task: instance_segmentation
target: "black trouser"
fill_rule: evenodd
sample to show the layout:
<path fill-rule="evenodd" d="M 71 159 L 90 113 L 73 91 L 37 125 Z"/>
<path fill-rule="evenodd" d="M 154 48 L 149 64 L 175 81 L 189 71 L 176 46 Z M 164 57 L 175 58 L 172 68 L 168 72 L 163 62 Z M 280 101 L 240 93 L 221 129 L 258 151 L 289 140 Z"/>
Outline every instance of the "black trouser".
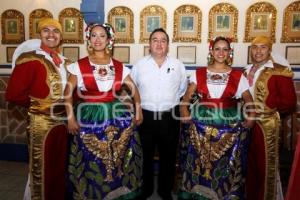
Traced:
<path fill-rule="evenodd" d="M 158 191 L 157 191 L 160 196 L 170 195 L 174 184 L 175 174 L 175 167 L 176 157 L 180 127 L 180 122 L 177 118 L 179 117 L 179 112 L 178 105 L 169 111 L 163 112 L 155 112 L 143 110 L 143 116 L 144 120 L 142 124 L 139 128 L 139 130 L 143 151 L 143 198 L 150 196 L 153 192 L 154 184 L 153 159 L 156 147 L 159 154 L 159 164 L 158 187 Z"/>

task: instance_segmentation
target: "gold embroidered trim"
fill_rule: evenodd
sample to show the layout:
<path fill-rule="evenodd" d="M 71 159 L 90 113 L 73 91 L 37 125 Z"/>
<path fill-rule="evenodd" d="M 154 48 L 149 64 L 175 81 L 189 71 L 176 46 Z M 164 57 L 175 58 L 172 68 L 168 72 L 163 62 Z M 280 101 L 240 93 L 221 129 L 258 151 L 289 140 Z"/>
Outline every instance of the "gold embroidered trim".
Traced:
<path fill-rule="evenodd" d="M 122 167 L 122 158 L 124 158 L 130 137 L 133 133 L 133 129 L 135 125 L 132 121 L 131 125 L 122 132 L 120 137 L 117 141 L 113 136 L 119 132 L 119 128 L 113 126 L 109 126 L 105 129 L 105 133 L 107 137 L 107 140 L 99 140 L 95 134 L 81 134 L 80 136 L 88 150 L 92 153 L 97 157 L 101 159 L 105 166 L 106 170 L 106 176 L 105 181 L 109 182 L 113 181 L 112 171 L 116 168 L 118 168 L 117 176 L 120 177 L 123 175 L 121 167 Z"/>
<path fill-rule="evenodd" d="M 261 73 L 256 82 L 255 89 L 255 103 L 258 103 L 264 106 L 264 113 L 269 113 L 266 115 L 264 114 L 260 115 L 260 120 L 257 122 L 262 130 L 264 138 L 265 150 L 266 165 L 265 174 L 265 181 L 264 186 L 265 184 L 264 199 L 267 200 L 272 200 L 276 198 L 277 187 L 276 186 L 276 179 L 278 167 L 279 142 L 279 132 L 280 118 L 278 112 L 274 109 L 269 108 L 266 104 L 266 100 L 269 94 L 268 85 L 268 81 L 272 75 L 284 75 L 290 76 L 290 73 L 287 67 L 283 68 L 279 66 L 275 66 L 275 69 L 269 68 L 265 68 Z"/>

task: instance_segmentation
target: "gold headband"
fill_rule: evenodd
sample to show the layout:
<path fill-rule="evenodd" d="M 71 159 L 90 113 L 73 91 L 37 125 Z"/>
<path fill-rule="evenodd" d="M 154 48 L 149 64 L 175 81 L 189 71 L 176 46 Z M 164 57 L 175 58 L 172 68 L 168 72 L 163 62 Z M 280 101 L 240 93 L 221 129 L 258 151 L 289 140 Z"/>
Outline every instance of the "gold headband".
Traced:
<path fill-rule="evenodd" d="M 62 27 L 60 23 L 58 23 L 60 22 L 56 20 L 51 18 L 43 18 L 45 19 L 41 19 L 38 24 L 37 32 L 40 33 L 42 29 L 46 27 L 47 26 L 52 26 L 56 28 L 62 33 Z"/>
<path fill-rule="evenodd" d="M 251 44 L 251 45 L 255 45 L 260 44 L 267 45 L 271 50 L 272 46 L 272 43 L 269 37 L 263 36 L 256 36 L 258 37 L 254 38 Z"/>

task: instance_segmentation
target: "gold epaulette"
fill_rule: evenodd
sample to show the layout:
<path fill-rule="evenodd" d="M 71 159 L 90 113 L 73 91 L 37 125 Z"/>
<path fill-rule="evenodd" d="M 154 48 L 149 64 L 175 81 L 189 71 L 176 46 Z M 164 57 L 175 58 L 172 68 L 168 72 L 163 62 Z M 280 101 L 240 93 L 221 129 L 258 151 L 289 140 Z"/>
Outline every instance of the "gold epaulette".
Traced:
<path fill-rule="evenodd" d="M 27 62 L 36 60 L 42 62 L 43 64 L 43 60 L 46 58 L 42 55 L 36 54 L 35 51 L 29 51 L 31 52 L 26 52 L 21 54 L 17 59 L 16 61 L 16 65 L 19 65 Z"/>
<path fill-rule="evenodd" d="M 272 74 L 277 75 L 279 75 L 287 77 L 293 77 L 294 75 L 293 71 L 288 67 L 286 66 L 281 65 L 277 63 L 273 63 L 274 67 L 274 73 Z"/>

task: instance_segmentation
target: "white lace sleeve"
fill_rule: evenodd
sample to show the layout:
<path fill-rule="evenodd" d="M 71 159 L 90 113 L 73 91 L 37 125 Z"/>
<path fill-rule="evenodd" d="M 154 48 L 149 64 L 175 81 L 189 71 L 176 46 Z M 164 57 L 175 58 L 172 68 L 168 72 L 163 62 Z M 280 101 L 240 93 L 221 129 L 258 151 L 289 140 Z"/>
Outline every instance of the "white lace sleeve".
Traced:
<path fill-rule="evenodd" d="M 122 79 L 122 83 L 126 77 L 130 74 L 131 70 L 127 67 L 123 65 L 123 70 Z"/>
<path fill-rule="evenodd" d="M 75 62 L 69 65 L 67 65 L 67 71 L 72 74 L 75 75 L 79 75 L 77 74 L 81 72 L 80 71 L 79 67 L 78 62 Z"/>
<path fill-rule="evenodd" d="M 249 90 L 249 84 L 247 78 L 243 75 L 241 75 L 241 76 L 238 87 L 237 91 L 235 95 L 236 98 L 241 98 L 243 92 L 246 92 L 244 91 Z"/>
<path fill-rule="evenodd" d="M 196 71 L 195 69 L 191 74 L 189 81 L 190 79 L 190 83 L 193 83 L 197 85 Z"/>
<path fill-rule="evenodd" d="M 82 76 L 81 71 L 80 71 L 78 62 L 74 62 L 76 63 L 73 63 L 67 66 L 67 71 L 72 74 L 76 76 L 77 76 L 77 84 L 78 88 L 84 88 L 84 85 Z"/>

